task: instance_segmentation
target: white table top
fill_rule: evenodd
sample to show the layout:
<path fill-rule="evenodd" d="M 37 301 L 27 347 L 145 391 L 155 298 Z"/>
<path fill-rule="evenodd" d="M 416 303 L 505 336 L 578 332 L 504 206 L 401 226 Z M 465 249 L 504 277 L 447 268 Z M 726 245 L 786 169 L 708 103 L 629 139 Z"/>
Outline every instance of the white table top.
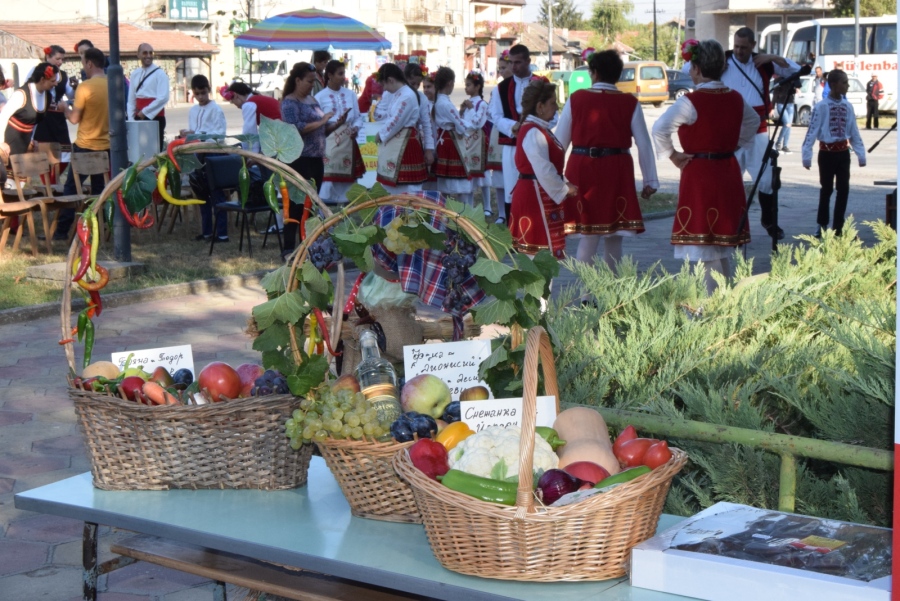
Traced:
<path fill-rule="evenodd" d="M 458 574 L 443 568 L 433 556 L 422 525 L 389 523 L 352 517 L 343 494 L 321 458 L 313 456 L 307 486 L 287 491 L 222 490 L 106 491 L 93 488 L 91 474 L 87 473 L 15 495 L 15 507 L 116 527 L 342 577 L 356 581 L 440 599 L 453 600 L 602 601 L 679 601 L 687 598 L 631 587 L 625 579 L 583 583 L 527 583 L 486 579 Z M 663 530 L 681 519 L 664 514 L 659 523 Z"/>

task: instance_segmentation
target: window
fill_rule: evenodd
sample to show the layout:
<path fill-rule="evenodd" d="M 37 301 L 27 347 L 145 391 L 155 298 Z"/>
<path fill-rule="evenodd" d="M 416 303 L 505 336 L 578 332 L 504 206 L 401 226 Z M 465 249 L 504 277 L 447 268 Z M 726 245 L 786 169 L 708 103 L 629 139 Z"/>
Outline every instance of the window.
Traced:
<path fill-rule="evenodd" d="M 861 84 L 859 80 L 854 78 L 849 78 L 849 85 L 848 92 L 866 93 L 865 87 Z"/>
<path fill-rule="evenodd" d="M 664 71 L 662 67 L 658 66 L 646 66 L 641 68 L 640 70 L 641 80 L 661 80 L 665 79 Z"/>
<path fill-rule="evenodd" d="M 619 79 L 620 82 L 625 82 L 634 81 L 635 77 L 635 68 L 624 68 Z"/>
<path fill-rule="evenodd" d="M 876 54 L 886 53 L 891 54 L 895 53 L 897 48 L 896 37 L 896 28 L 892 25 L 885 24 L 875 25 L 874 44 L 873 52 Z"/>
<path fill-rule="evenodd" d="M 825 26 L 821 28 L 821 40 L 820 55 L 854 55 L 855 26 L 851 25 L 842 25 L 840 26 Z M 859 54 L 870 54 L 873 26 L 869 25 L 865 26 L 861 25 L 859 29 Z"/>
<path fill-rule="evenodd" d="M 796 30 L 791 40 L 790 46 L 788 47 L 786 57 L 798 63 L 802 64 L 808 62 L 815 53 L 816 26 L 810 26 Z"/>

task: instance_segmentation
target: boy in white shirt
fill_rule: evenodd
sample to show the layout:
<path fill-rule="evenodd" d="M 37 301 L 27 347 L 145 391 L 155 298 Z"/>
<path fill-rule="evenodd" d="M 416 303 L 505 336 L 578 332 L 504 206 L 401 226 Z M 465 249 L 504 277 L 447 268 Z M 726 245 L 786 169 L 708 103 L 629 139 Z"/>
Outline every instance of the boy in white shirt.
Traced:
<path fill-rule="evenodd" d="M 835 69 L 828 73 L 829 95 L 814 106 L 802 153 L 802 162 L 805 169 L 811 169 L 812 151 L 815 140 L 819 140 L 818 166 L 821 186 L 817 216 L 818 230 L 816 236 L 820 237 L 823 230 L 828 227 L 830 198 L 833 190 L 837 189 L 832 226 L 837 234 L 841 236 L 849 193 L 850 167 L 850 147 L 857 156 L 860 168 L 866 166 L 866 150 L 859 132 L 853 107 L 845 98 L 849 85 L 848 77 L 844 71 Z"/>

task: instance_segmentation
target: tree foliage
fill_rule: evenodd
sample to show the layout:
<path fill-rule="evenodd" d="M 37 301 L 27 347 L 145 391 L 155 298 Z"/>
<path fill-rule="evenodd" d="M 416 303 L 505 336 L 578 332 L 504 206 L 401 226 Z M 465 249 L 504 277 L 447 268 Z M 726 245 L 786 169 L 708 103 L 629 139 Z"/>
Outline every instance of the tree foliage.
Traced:
<path fill-rule="evenodd" d="M 583 13 L 578 9 L 573 0 L 555 0 L 552 15 L 554 28 L 574 30 L 584 29 L 586 25 Z M 547 27 L 549 23 L 548 14 L 549 5 L 551 0 L 541 0 L 538 23 Z"/>
<path fill-rule="evenodd" d="M 614 41 L 616 35 L 629 29 L 631 25 L 626 16 L 633 11 L 634 5 L 631 0 L 595 0 L 592 9 L 591 24 L 607 44 Z"/>
<path fill-rule="evenodd" d="M 860 17 L 870 17 L 886 15 L 893 15 L 897 14 L 897 0 L 860 0 Z M 834 17 L 850 17 L 854 16 L 855 0 L 832 0 L 832 4 L 834 8 Z"/>
<path fill-rule="evenodd" d="M 893 441 L 896 299 L 896 233 L 882 222 L 873 225 L 878 242 L 868 249 L 855 239 L 855 225 L 841 239 L 827 233 L 822 243 L 813 239 L 777 254 L 768 275 L 751 277 L 751 265 L 738 259 L 736 284 L 721 279 L 719 289 L 711 296 L 706 295 L 702 273 L 693 275 L 686 265 L 679 274 L 670 274 L 657 267 L 641 274 L 633 263 L 623 262 L 616 277 L 603 263 L 594 268 L 570 260 L 566 266 L 578 276 L 578 284 L 551 307 L 549 322 L 562 346 L 556 349 L 561 398 L 566 402 L 629 409 L 711 423 L 889 449 Z M 687 515 L 722 500 L 769 508 L 778 507 L 779 456 L 762 450 L 735 445 L 676 440 L 671 443 L 688 451 L 692 462 L 674 483 L 665 511 Z M 818 516 L 884 525 L 891 525 L 890 473 L 798 458 L 797 511 Z M 576 302 L 586 292 L 596 299 L 596 308 Z"/>
<path fill-rule="evenodd" d="M 621 42 L 634 48 L 634 54 L 642 60 L 653 60 L 653 22 L 646 24 L 633 25 L 633 30 L 620 37 Z M 676 52 L 680 52 L 681 35 L 678 28 L 670 25 L 657 25 L 657 54 L 658 60 L 664 62 L 671 67 L 675 67 L 674 62 Z"/>

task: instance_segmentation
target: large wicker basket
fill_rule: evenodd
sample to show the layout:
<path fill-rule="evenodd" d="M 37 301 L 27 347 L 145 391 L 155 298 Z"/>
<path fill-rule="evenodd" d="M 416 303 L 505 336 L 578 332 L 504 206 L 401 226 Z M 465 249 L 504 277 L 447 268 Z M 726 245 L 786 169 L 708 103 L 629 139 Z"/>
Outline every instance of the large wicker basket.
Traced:
<path fill-rule="evenodd" d="M 528 332 L 524 370 L 524 400 L 519 472 L 521 476 L 515 507 L 481 501 L 451 490 L 426 476 L 413 466 L 405 449 L 395 455 L 394 466 L 400 476 L 412 486 L 434 555 L 445 568 L 465 574 L 497 579 L 540 582 L 601 580 L 624 576 L 632 547 L 653 536 L 672 479 L 688 459 L 683 451 L 673 448 L 673 458 L 666 464 L 641 477 L 606 492 L 567 506 L 555 508 L 536 507 L 532 487 L 532 471 L 536 402 L 538 356 L 542 363 L 546 393 L 558 397 L 557 381 L 549 339 L 543 328 L 535 327 Z"/>
<path fill-rule="evenodd" d="M 301 401 L 290 395 L 274 395 L 202 405 L 149 406 L 125 400 L 106 393 L 85 391 L 70 385 L 69 390 L 85 438 L 95 487 L 108 490 L 217 489 L 235 488 L 273 490 L 294 488 L 306 484 L 309 463 L 314 445 L 304 445 L 295 452 L 285 434 L 285 422 Z M 307 193 L 330 215 L 314 194 L 315 189 L 294 171 L 278 161 L 255 153 L 214 144 L 192 144 L 178 149 L 179 154 L 221 152 L 246 156 L 282 174 L 285 179 Z M 102 214 L 102 205 L 111 200 L 124 181 L 124 170 L 112 180 L 87 210 L 97 215 Z M 72 325 L 71 287 L 63 288 L 61 308 L 62 338 L 68 338 Z M 72 373 L 76 373 L 74 345 L 70 339 L 63 347 Z M 78 247 L 76 238 L 69 250 L 65 273 L 71 273 Z M 155 164 L 155 156 L 136 166 L 139 172 Z"/>
<path fill-rule="evenodd" d="M 398 477 L 392 465 L 393 456 L 413 443 L 384 443 L 369 441 L 327 439 L 317 444 L 326 463 L 342 490 L 354 516 L 385 521 L 412 523 L 421 523 L 421 518 L 410 486 Z M 479 234 L 479 230 L 465 217 L 426 198 L 410 195 L 397 195 L 370 200 L 353 205 L 340 214 L 326 219 L 304 239 L 293 256 L 288 289 L 292 290 L 298 285 L 297 272 L 307 258 L 310 246 L 339 221 L 349 215 L 383 206 L 403 207 L 413 210 L 428 210 L 452 219 L 491 259 L 497 260 L 494 250 Z M 298 332 L 290 325 L 292 344 L 296 358 L 299 362 Z M 340 272 L 335 285 L 335 298 L 342 297 L 342 280 Z M 335 329 L 332 321 L 332 331 L 340 335 L 341 329 Z"/>

